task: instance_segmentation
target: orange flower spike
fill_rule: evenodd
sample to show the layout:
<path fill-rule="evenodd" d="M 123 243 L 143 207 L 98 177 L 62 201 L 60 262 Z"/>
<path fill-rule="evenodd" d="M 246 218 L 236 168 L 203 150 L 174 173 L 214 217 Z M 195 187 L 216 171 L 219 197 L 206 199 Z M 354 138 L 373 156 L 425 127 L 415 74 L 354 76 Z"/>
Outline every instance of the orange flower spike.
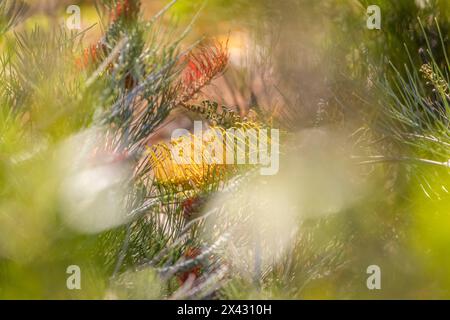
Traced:
<path fill-rule="evenodd" d="M 185 219 L 190 220 L 201 207 L 204 203 L 205 201 L 201 197 L 197 196 L 186 199 L 182 202 L 181 206 L 182 208 L 182 212 Z"/>
<path fill-rule="evenodd" d="M 115 8 L 111 9 L 110 14 L 110 19 L 113 23 L 114 22 L 122 15 L 122 3 L 123 2 L 119 1 L 116 6 Z"/>
<path fill-rule="evenodd" d="M 95 45 L 91 45 L 90 50 L 90 54 L 91 62 L 94 63 L 98 62 L 99 58 L 98 52 L 97 50 L 97 46 Z"/>
<path fill-rule="evenodd" d="M 75 60 L 75 64 L 78 70 L 83 70 L 87 68 L 89 64 L 90 56 L 90 52 L 88 48 L 85 48 L 82 53 L 81 57 L 77 57 Z"/>
<path fill-rule="evenodd" d="M 88 68 L 90 65 L 94 65 L 94 66 L 100 62 L 102 58 L 102 56 L 101 58 L 102 53 L 106 53 L 106 46 L 97 44 L 96 45 L 92 45 L 87 48 L 84 49 L 81 57 L 75 59 L 75 64 L 78 69 L 81 70 Z"/>
<path fill-rule="evenodd" d="M 80 71 L 84 69 L 84 65 L 83 60 L 79 57 L 78 56 L 75 60 L 75 64 L 76 68 Z"/>
<path fill-rule="evenodd" d="M 132 13 L 132 8 L 129 0 L 124 0 L 124 9 L 125 15 L 126 17 L 130 17 L 131 16 L 133 12 Z"/>
<path fill-rule="evenodd" d="M 136 0 L 121 0 L 123 1 L 118 1 L 116 7 L 111 10 L 110 15 L 110 19 L 113 23 L 114 22 L 122 17 L 126 18 L 127 19 L 133 19 L 139 10 L 140 2 Z"/>
<path fill-rule="evenodd" d="M 178 277 L 180 284 L 181 285 L 185 283 L 188 278 L 192 275 L 194 278 L 198 278 L 201 274 L 201 267 L 198 265 L 187 271 L 179 275 Z M 194 259 L 200 255 L 202 251 L 198 248 L 188 247 L 184 255 L 185 258 L 190 259 Z"/>
<path fill-rule="evenodd" d="M 189 59 L 187 65 L 183 71 L 181 76 L 180 83 L 183 90 L 179 102 L 184 103 L 191 99 L 203 87 L 209 83 L 216 76 L 223 72 L 229 60 L 227 49 L 227 45 L 223 46 L 220 42 L 215 42 L 214 44 L 207 46 L 203 46 L 191 52 L 187 59 Z"/>
<path fill-rule="evenodd" d="M 190 61 L 189 64 L 189 68 L 194 72 L 196 80 L 200 78 L 202 74 L 198 67 L 196 65 L 193 61 Z"/>
<path fill-rule="evenodd" d="M 184 75 L 183 80 L 184 84 L 187 85 L 191 84 L 192 83 L 201 78 L 202 74 L 196 65 L 191 59 L 188 64 L 187 70 Z"/>

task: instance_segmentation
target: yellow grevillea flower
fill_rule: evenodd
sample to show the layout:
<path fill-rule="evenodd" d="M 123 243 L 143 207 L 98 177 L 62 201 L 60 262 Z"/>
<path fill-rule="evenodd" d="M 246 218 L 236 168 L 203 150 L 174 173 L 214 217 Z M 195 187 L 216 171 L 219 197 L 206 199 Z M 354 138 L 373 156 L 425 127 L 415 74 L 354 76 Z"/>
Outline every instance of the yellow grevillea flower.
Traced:
<path fill-rule="evenodd" d="M 262 131 L 261 125 L 254 123 L 241 123 L 237 127 L 226 129 L 219 127 L 212 127 L 200 134 L 192 134 L 180 137 L 167 143 L 160 143 L 148 148 L 149 162 L 157 182 L 165 185 L 191 187 L 200 187 L 209 183 L 222 180 L 226 174 L 234 172 L 239 165 L 257 165 L 257 156 L 259 149 L 258 138 Z"/>

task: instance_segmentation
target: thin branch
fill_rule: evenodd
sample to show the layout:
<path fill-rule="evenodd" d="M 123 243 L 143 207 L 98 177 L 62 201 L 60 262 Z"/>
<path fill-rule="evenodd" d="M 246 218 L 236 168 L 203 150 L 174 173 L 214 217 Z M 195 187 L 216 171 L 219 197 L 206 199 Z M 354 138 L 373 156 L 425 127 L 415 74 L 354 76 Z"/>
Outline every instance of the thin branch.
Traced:
<path fill-rule="evenodd" d="M 372 156 L 364 157 L 352 156 L 353 159 L 366 159 L 357 163 L 361 165 L 371 164 L 391 162 L 409 162 L 419 164 L 424 164 L 443 167 L 450 168 L 450 164 L 449 161 L 445 162 L 441 162 L 433 160 L 419 158 L 405 157 L 390 157 L 380 155 L 376 156 Z"/>

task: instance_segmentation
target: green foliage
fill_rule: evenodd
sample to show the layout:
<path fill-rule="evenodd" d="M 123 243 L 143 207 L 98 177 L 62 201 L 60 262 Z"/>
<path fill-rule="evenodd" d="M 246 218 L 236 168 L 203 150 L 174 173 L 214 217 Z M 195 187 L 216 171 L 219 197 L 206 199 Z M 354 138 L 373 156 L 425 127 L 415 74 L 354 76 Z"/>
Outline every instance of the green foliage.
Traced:
<path fill-rule="evenodd" d="M 225 70 L 229 59 L 224 46 L 204 41 L 189 43 L 187 36 L 195 24 L 180 20 L 186 29 L 180 30 L 164 19 L 167 12 L 191 19 L 203 3 L 198 1 L 163 2 L 168 5 L 152 19 L 143 19 L 138 0 L 107 0 L 97 3 L 106 31 L 96 43 L 86 44 L 87 31 L 69 32 L 63 28 L 17 28 L 27 14 L 28 6 L 19 1 L 0 0 L 0 298 L 91 299 L 220 298 L 224 299 L 279 298 L 440 298 L 449 296 L 448 258 L 449 160 L 450 65 L 449 60 L 450 2 L 433 0 L 422 6 L 413 1 L 326 1 L 266 0 L 257 2 L 218 0 L 207 3 L 197 21 L 201 28 L 212 24 L 213 33 L 223 20 L 244 29 L 256 44 L 254 61 L 240 67 L 230 64 L 224 81 L 232 72 L 264 75 L 260 78 L 245 79 L 244 95 L 255 116 L 250 122 L 242 110 L 233 111 L 215 101 L 218 97 L 201 91 Z M 189 116 L 225 128 L 245 127 L 270 128 L 275 122 L 292 131 L 283 132 L 281 171 L 276 177 L 260 177 L 252 166 L 231 169 L 213 168 L 200 175 L 200 182 L 191 177 L 200 174 L 178 166 L 158 154 L 153 158 L 148 148 L 155 145 L 155 136 L 187 109 Z M 379 264 L 383 271 L 383 292 L 368 291 L 365 285 L 367 265 Z M 378 4 L 382 12 L 382 30 L 368 30 L 365 26 L 367 5 Z M 82 291 L 66 289 L 66 266 L 78 264 L 82 271 Z M 266 106 L 260 92 L 274 86 L 278 95 Z"/>

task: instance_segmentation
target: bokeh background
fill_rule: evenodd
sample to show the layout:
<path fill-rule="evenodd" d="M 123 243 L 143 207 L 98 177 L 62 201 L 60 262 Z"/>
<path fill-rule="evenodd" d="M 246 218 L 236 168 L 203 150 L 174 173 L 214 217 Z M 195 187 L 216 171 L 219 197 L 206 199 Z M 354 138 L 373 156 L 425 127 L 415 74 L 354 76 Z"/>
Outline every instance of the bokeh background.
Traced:
<path fill-rule="evenodd" d="M 212 288 L 194 298 L 246 299 L 255 298 L 290 299 L 441 299 L 450 297 L 450 237 L 448 160 L 450 156 L 448 122 L 449 103 L 449 60 L 450 2 L 445 0 L 416 1 L 360 0 L 208 0 L 180 0 L 161 17 L 160 28 L 151 31 L 178 35 L 190 28 L 180 47 L 185 50 L 199 39 L 215 39 L 226 44 L 230 60 L 226 71 L 203 90 L 199 101 L 206 98 L 231 107 L 242 116 L 253 110 L 265 115 L 273 127 L 283 130 L 280 172 L 274 177 L 255 177 L 243 185 L 243 192 L 212 195 L 200 211 L 205 213 L 219 206 L 224 213 L 207 221 L 195 237 L 207 243 L 219 234 L 228 236 L 228 246 L 213 254 L 220 257 L 221 265 L 209 273 Z M 67 5 L 80 5 L 83 35 L 70 50 L 81 55 L 83 48 L 97 41 L 104 32 L 107 15 L 91 1 L 28 1 L 22 19 L 1 38 L 1 76 L 13 87 L 7 65 L 15 63 L 24 78 L 35 79 L 18 99 L 31 110 L 18 120 L 9 122 L 11 101 L 2 99 L 0 147 L 0 298 L 71 299 L 135 298 L 144 299 L 181 298 L 193 290 L 175 280 L 160 276 L 156 268 L 134 269 L 134 257 L 145 255 L 148 260 L 158 255 L 153 243 L 164 243 L 150 223 L 142 229 L 130 255 L 125 257 L 119 277 L 112 279 L 114 264 L 127 235 L 124 220 L 114 199 L 105 198 L 83 201 L 96 192 L 94 181 L 104 179 L 103 174 L 90 176 L 84 181 L 77 174 L 83 167 L 83 149 L 79 142 L 85 114 L 96 113 L 87 107 L 73 110 L 69 102 L 80 93 L 75 85 L 60 92 L 56 83 L 65 84 L 72 75 L 66 60 L 57 58 L 58 50 L 48 34 L 65 23 Z M 175 108 L 148 141 L 149 145 L 167 140 L 175 128 L 191 128 L 196 114 Z M 67 290 L 68 265 L 79 265 L 82 271 L 82 290 Z M 366 28 L 367 6 L 380 5 L 382 21 L 380 31 Z M 150 19 L 170 1 L 143 0 L 142 19 Z M 366 284 L 370 264 L 381 268 L 381 290 L 369 290 Z M 106 175 L 115 182 L 119 195 L 128 169 L 127 165 L 110 168 Z M 28 116 L 32 121 L 33 135 L 22 132 Z M 180 249 L 160 265 L 177 260 L 186 248 Z M 431 66 L 431 77 L 420 71 L 423 65 Z M 38 25 L 42 38 L 32 36 Z M 231 232 L 226 228 L 232 223 L 238 226 Z M 146 242 L 152 243 L 151 250 L 144 249 Z"/>

